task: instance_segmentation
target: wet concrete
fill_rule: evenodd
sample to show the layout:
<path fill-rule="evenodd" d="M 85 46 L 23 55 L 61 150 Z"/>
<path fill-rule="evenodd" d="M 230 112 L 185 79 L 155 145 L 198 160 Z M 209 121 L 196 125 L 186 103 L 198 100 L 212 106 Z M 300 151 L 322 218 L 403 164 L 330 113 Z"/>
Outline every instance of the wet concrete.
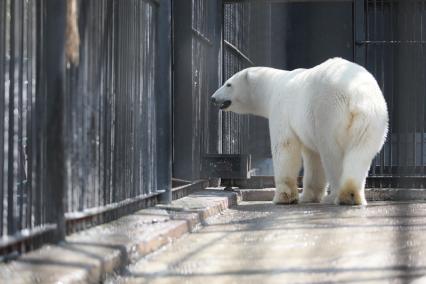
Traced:
<path fill-rule="evenodd" d="M 371 202 L 365 207 L 352 207 L 328 205 L 300 205 L 276 206 L 268 202 L 243 202 L 232 209 L 227 210 L 219 216 L 208 219 L 204 228 L 185 236 L 163 249 L 130 265 L 119 275 L 108 279 L 107 283 L 426 283 L 426 202 Z"/>

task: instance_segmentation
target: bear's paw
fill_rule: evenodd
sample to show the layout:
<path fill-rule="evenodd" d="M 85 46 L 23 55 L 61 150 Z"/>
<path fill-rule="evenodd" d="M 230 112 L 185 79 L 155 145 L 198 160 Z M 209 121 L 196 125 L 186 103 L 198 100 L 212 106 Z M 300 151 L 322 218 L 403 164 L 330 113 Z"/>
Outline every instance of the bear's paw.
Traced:
<path fill-rule="evenodd" d="M 339 192 L 335 202 L 338 205 L 366 205 L 367 203 L 364 196 L 361 193 L 361 189 L 357 187 L 355 182 L 351 179 L 348 179 L 343 185 Z"/>
<path fill-rule="evenodd" d="M 276 204 L 297 204 L 298 202 L 298 194 L 284 192 L 282 191 L 278 191 L 278 189 L 275 193 L 273 200 L 273 203 Z"/>

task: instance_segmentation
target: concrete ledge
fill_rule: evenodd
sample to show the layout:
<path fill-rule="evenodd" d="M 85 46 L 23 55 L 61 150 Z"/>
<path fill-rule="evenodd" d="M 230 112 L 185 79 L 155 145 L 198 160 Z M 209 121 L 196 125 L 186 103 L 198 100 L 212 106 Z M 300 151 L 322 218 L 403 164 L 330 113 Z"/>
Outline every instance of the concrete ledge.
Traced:
<path fill-rule="evenodd" d="M 419 189 L 389 188 L 372 188 L 366 190 L 366 196 L 367 200 L 372 201 L 419 201 L 426 200 L 426 189 Z"/>
<path fill-rule="evenodd" d="M 408 189 L 400 188 L 402 189 L 394 188 L 367 188 L 366 191 L 366 197 L 368 201 L 395 201 L 426 200 L 426 189 Z M 275 192 L 275 188 L 267 188 L 263 189 L 238 189 L 234 191 L 238 192 L 242 201 L 272 201 Z"/>
<path fill-rule="evenodd" d="M 142 210 L 109 223 L 92 228 L 69 236 L 64 242 L 56 245 L 45 245 L 40 249 L 29 253 L 10 263 L 0 265 L 0 283 L 100 283 L 106 275 L 120 269 L 133 260 L 148 254 L 171 242 L 185 234 L 194 230 L 204 222 L 206 218 L 210 217 L 237 203 L 237 193 L 219 190 L 204 190 L 175 201 L 169 206 L 159 205 L 155 207 Z"/>

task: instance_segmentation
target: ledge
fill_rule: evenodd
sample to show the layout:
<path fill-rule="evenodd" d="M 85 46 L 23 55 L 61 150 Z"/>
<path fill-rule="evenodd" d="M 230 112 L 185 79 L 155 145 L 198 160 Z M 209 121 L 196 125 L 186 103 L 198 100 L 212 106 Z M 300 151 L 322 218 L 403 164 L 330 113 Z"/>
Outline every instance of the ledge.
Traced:
<path fill-rule="evenodd" d="M 39 249 L 24 255 L 12 262 L 0 265 L 0 283 L 99 283 L 109 274 L 122 268 L 130 262 L 154 251 L 187 233 L 196 230 L 208 218 L 224 210 L 237 203 L 237 193 L 220 190 L 203 190 L 174 201 L 168 206 L 160 205 L 150 208 L 141 210 L 112 222 L 105 224 L 68 236 L 64 242 L 56 245 L 46 245 Z"/>
<path fill-rule="evenodd" d="M 367 201 L 413 201 L 426 200 L 426 189 L 412 189 L 400 188 L 402 189 L 394 188 L 367 188 L 365 192 Z M 242 201 L 272 201 L 275 190 L 275 188 L 267 188 L 263 189 L 239 189 L 233 190 L 239 193 Z"/>

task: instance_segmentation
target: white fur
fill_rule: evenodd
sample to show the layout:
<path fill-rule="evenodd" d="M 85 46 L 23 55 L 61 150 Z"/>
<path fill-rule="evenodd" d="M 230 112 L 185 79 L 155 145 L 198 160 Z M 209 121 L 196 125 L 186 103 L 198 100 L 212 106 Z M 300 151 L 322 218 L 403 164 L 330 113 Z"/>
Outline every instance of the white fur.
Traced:
<path fill-rule="evenodd" d="M 333 202 L 337 204 L 366 204 L 364 193 L 365 180 L 372 160 L 384 143 L 387 134 L 388 122 L 387 106 L 380 89 L 374 77 L 361 66 L 340 58 L 333 58 L 310 69 L 299 69 L 287 71 L 263 67 L 255 67 L 242 70 L 229 79 L 212 97 L 219 103 L 230 99 L 233 103 L 225 110 L 240 113 L 247 113 L 265 117 L 269 119 L 272 152 L 275 174 L 276 190 L 274 203 L 313 202 Z M 350 181 L 354 185 L 361 201 L 348 201 L 342 197 L 345 185 Z M 303 193 L 300 199 L 295 184 L 300 169 L 302 155 L 304 167 Z M 325 190 L 328 183 L 330 187 L 331 195 L 325 197 Z"/>

